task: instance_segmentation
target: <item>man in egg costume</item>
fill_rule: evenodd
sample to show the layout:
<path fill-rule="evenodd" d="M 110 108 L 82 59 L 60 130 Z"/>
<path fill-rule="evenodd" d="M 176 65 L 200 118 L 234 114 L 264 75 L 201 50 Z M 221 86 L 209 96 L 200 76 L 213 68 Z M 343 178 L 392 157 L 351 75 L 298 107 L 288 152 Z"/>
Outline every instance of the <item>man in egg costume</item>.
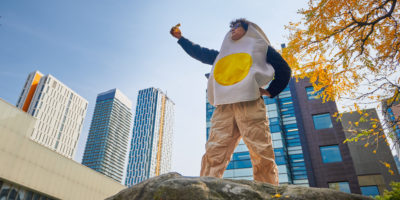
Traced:
<path fill-rule="evenodd" d="M 249 149 L 253 170 L 254 180 L 275 185 L 279 184 L 277 166 L 275 161 L 265 104 L 261 95 L 265 95 L 272 98 L 279 94 L 287 85 L 291 76 L 291 69 L 281 56 L 270 45 L 269 41 L 261 29 L 255 24 L 244 19 L 238 19 L 230 23 L 230 30 L 226 35 L 219 51 L 207 49 L 194 44 L 182 36 L 181 32 L 177 26 L 172 28 L 170 33 L 176 38 L 183 49 L 192 57 L 206 64 L 213 65 L 208 81 L 207 93 L 209 102 L 216 107 L 211 120 L 212 124 L 209 138 L 206 144 L 206 151 L 203 157 L 200 176 L 222 177 L 233 153 L 241 138 Z M 267 89 L 264 89 L 268 83 L 270 83 Z"/>

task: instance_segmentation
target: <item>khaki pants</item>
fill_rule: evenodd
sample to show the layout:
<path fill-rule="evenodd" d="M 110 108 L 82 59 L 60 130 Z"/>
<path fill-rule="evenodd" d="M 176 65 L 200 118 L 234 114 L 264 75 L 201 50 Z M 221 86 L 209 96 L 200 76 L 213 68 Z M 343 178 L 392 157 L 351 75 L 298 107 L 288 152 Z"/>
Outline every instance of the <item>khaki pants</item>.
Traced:
<path fill-rule="evenodd" d="M 230 160 L 235 148 L 238 144 L 241 138 L 248 147 L 253 168 L 253 176 L 256 181 L 269 183 L 275 185 L 279 185 L 278 172 L 275 160 L 268 120 L 266 116 L 266 108 L 263 99 L 259 98 L 258 100 L 222 105 L 217 106 L 212 117 L 212 122 L 210 135 L 206 145 L 206 152 L 203 157 L 200 176 L 209 176 L 221 178 Z"/>

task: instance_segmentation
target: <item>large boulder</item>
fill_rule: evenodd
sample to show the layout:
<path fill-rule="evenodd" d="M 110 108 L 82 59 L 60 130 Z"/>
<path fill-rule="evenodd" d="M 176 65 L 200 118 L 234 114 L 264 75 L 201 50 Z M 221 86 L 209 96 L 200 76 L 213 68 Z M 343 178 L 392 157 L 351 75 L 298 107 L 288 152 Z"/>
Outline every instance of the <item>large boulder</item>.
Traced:
<path fill-rule="evenodd" d="M 270 184 L 244 180 L 239 180 L 223 179 L 211 177 L 184 177 L 177 173 L 168 173 L 147 180 L 124 190 L 113 196 L 106 199 L 107 200 L 187 200 L 199 200 L 208 199 L 217 200 L 221 199 L 234 200 L 288 199 L 303 200 L 309 200 L 313 199 L 318 200 L 372 200 L 372 198 L 354 194 L 350 194 L 325 188 L 315 188 L 290 185 L 274 186 Z"/>

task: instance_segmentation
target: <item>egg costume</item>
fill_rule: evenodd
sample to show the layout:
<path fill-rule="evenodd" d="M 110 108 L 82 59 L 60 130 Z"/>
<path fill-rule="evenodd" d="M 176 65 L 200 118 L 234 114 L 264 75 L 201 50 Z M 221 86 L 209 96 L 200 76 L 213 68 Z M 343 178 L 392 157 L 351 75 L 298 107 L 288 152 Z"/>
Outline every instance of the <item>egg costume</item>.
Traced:
<path fill-rule="evenodd" d="M 231 32 L 228 32 L 225 37 L 218 55 L 211 71 L 208 81 L 207 94 L 209 101 L 213 106 L 254 100 L 258 99 L 260 96 L 259 88 L 263 88 L 273 79 L 274 71 L 272 65 L 266 62 L 266 54 L 268 49 L 269 41 L 261 29 L 257 25 L 250 23 L 244 36 L 237 41 L 231 40 Z"/>
<path fill-rule="evenodd" d="M 253 168 L 253 176 L 256 181 L 269 183 L 275 185 L 279 184 L 277 167 L 275 160 L 266 108 L 264 101 L 260 96 L 259 89 L 270 83 L 267 89 L 273 97 L 279 94 L 288 84 L 291 72 L 290 68 L 280 55 L 270 46 L 267 38 L 261 29 L 251 21 L 244 36 L 234 42 L 231 38 L 231 32 L 227 33 L 219 51 L 203 48 L 182 37 L 177 41 L 189 55 L 203 63 L 213 65 L 208 80 L 207 94 L 209 102 L 216 107 L 211 120 L 210 135 L 206 144 L 206 151 L 202 158 L 200 176 L 222 177 L 229 163 L 234 150 L 242 138 L 249 150 L 249 155 Z"/>

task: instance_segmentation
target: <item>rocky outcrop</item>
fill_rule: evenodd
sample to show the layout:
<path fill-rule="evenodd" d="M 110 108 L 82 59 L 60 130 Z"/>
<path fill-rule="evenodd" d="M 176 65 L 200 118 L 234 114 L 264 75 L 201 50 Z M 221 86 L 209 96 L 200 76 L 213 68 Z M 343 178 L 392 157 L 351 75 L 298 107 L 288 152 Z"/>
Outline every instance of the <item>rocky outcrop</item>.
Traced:
<path fill-rule="evenodd" d="M 149 179 L 143 182 L 121 191 L 117 194 L 106 199 L 108 200 L 183 200 L 200 200 L 207 199 L 218 200 L 222 199 L 233 200 L 256 200 L 273 199 L 316 200 L 370 200 L 371 198 L 354 194 L 349 194 L 325 188 L 313 188 L 291 185 L 274 186 L 269 184 L 243 180 L 238 180 L 222 179 L 210 177 L 184 177 L 177 173 L 170 173 Z"/>

